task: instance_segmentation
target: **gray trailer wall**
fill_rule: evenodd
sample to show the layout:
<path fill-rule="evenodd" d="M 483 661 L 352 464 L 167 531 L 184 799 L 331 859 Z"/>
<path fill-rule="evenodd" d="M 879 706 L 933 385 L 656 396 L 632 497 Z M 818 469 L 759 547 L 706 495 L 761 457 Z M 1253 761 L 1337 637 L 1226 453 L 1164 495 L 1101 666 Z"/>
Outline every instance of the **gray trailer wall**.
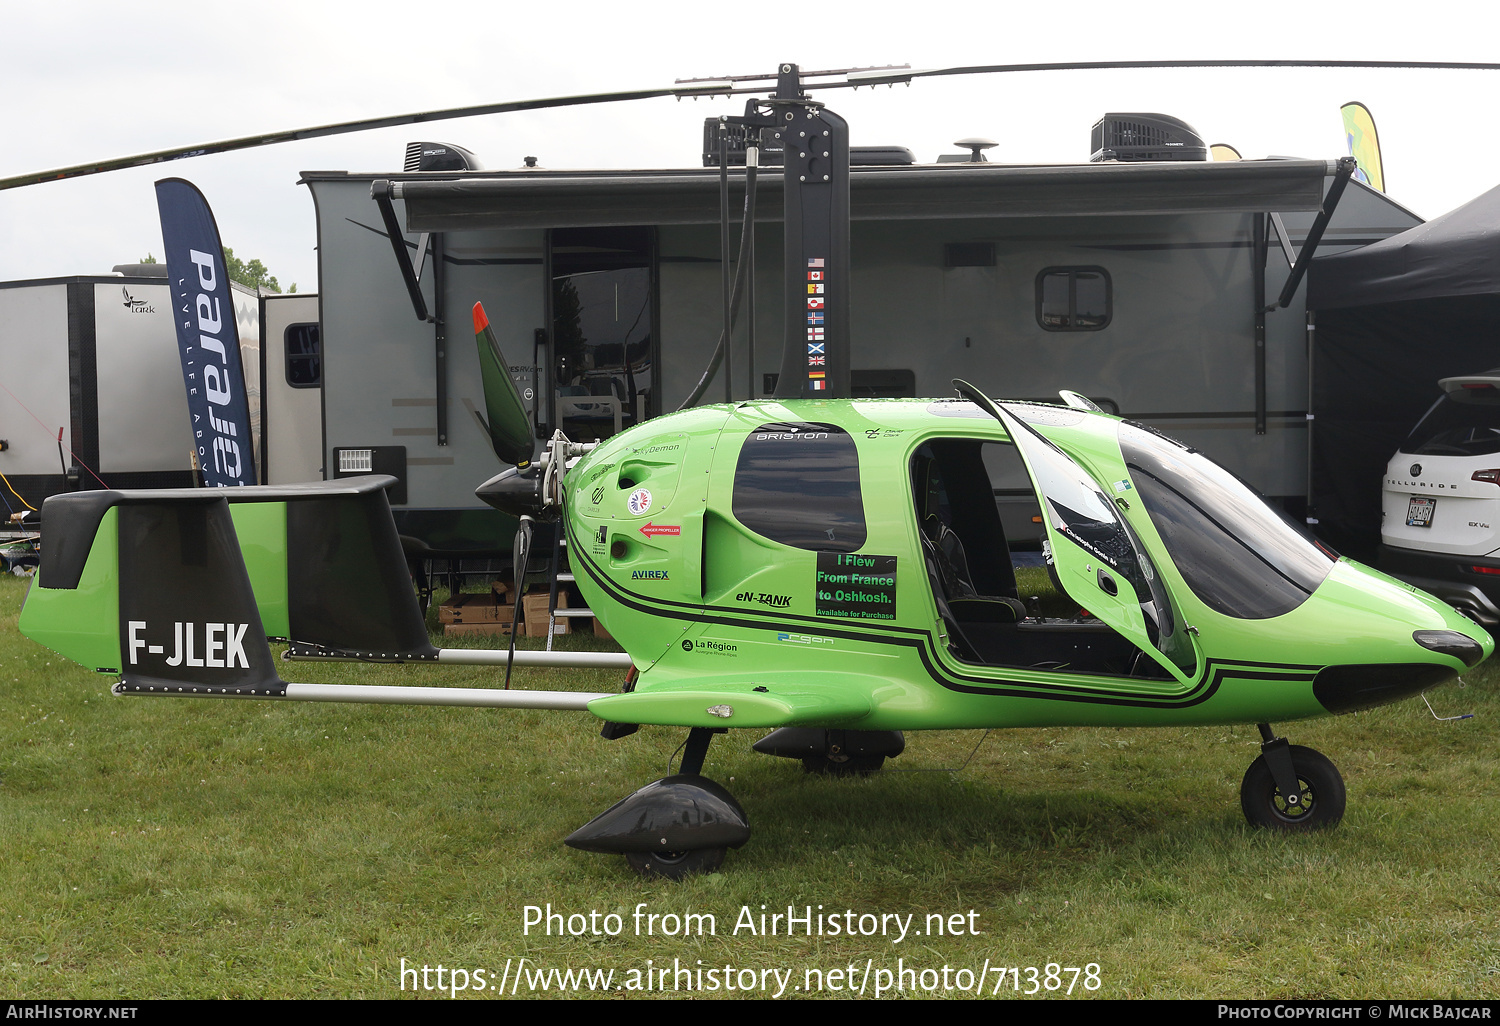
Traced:
<path fill-rule="evenodd" d="M 368 179 L 310 182 L 318 213 L 323 364 L 323 452 L 327 478 L 335 476 L 333 450 L 344 447 L 405 446 L 408 508 L 479 511 L 503 534 L 499 516 L 474 498 L 474 488 L 503 468 L 471 411 L 484 409 L 471 313 L 474 302 L 483 302 L 502 346 L 518 377 L 529 377 L 534 330 L 544 326 L 543 233 L 540 229 L 447 234 L 444 266 L 447 375 L 447 444 L 438 444 L 435 326 L 417 320 L 369 189 Z M 403 532 L 420 531 L 429 543 L 441 548 L 447 522 L 441 513 L 424 528 L 409 525 L 397 509 Z M 433 305 L 431 260 L 421 282 L 430 309 Z M 495 544 L 508 550 L 511 539 L 508 533 Z M 535 384 L 528 380 L 518 382 L 523 390 Z"/>
<path fill-rule="evenodd" d="M 9 441 L 9 448 L 0 454 L 0 472 L 11 478 L 38 475 L 62 475 L 56 443 L 58 428 L 63 429 L 63 445 L 73 448 L 70 397 L 68 285 L 59 283 L 24 287 L 0 288 L 0 351 L 5 354 L 0 376 L 9 394 L 0 393 L 0 436 Z M 15 504 L 15 499 L 7 493 L 7 501 Z M 35 506 L 41 504 L 28 495 Z"/>
<path fill-rule="evenodd" d="M 966 377 L 997 395 L 1046 399 L 1063 387 L 1115 400 L 1121 410 L 1199 448 L 1272 496 L 1302 496 L 1306 490 L 1307 329 L 1300 292 L 1289 308 L 1266 314 L 1266 435 L 1255 434 L 1253 214 L 1220 197 L 1231 209 L 1134 214 L 1078 213 L 1045 217 L 1006 209 L 1005 216 L 976 217 L 949 210 L 928 217 L 904 207 L 901 219 L 879 219 L 871 209 L 853 223 L 854 368 L 911 370 L 918 395 L 950 395 L 952 377 Z M 468 310 L 482 299 L 520 385 L 533 387 L 533 335 L 545 325 L 544 226 L 445 231 L 449 445 L 437 445 L 433 329 L 415 319 L 366 177 L 311 172 L 305 177 L 318 205 L 325 351 L 325 456 L 335 447 L 405 444 L 410 482 L 408 507 L 478 510 L 472 488 L 501 469 L 468 407 L 483 408 Z M 662 353 L 660 410 L 674 410 L 693 389 L 710 357 L 722 324 L 718 225 L 669 222 L 658 227 L 659 317 Z M 1100 331 L 1050 332 L 1037 323 L 1036 276 L 1048 267 L 1104 267 L 1112 282 L 1112 320 Z M 763 375 L 778 368 L 782 331 L 780 214 L 763 195 L 757 241 L 755 394 L 762 394 Z M 1353 184 L 1325 237 L 1325 249 L 1357 245 L 1407 227 L 1415 218 L 1382 196 Z M 993 243 L 995 266 L 945 268 L 944 246 L 961 242 Z M 1266 302 L 1274 301 L 1289 270 L 1275 238 L 1268 240 Z M 735 397 L 747 395 L 743 310 L 732 363 Z M 1306 210 L 1282 213 L 1294 246 L 1299 246 L 1314 215 Z M 723 400 L 721 376 L 710 385 L 703 402 Z M 396 199 L 397 219 L 407 224 L 404 201 Z M 422 284 L 431 303 L 431 265 Z M 1282 175 L 1274 163 L 1254 175 Z M 1089 170 L 1078 179 L 1109 178 Z M 507 207 L 494 217 L 519 217 Z"/>
<path fill-rule="evenodd" d="M 1009 218 L 853 223 L 854 368 L 912 370 L 918 395 L 951 396 L 951 378 L 962 377 L 999 396 L 1056 399 L 1062 387 L 1115 400 L 1123 414 L 1144 420 L 1227 464 L 1268 495 L 1301 495 L 1306 476 L 1304 317 L 1299 303 L 1267 317 L 1267 435 L 1254 435 L 1254 331 L 1251 214 L 1198 214 L 1111 218 Z M 666 409 L 676 408 L 697 381 L 717 339 L 721 317 L 717 230 L 703 225 L 661 229 L 661 293 Z M 1044 267 L 1103 267 L 1111 277 L 1113 311 L 1109 326 L 1097 331 L 1048 331 L 1037 320 L 1036 279 Z M 781 323 L 780 225 L 761 225 L 757 234 L 758 259 L 756 388 L 764 373 L 779 368 Z M 944 267 L 945 243 L 992 242 L 997 259 L 993 267 Z M 1266 286 L 1273 297 L 1286 277 L 1285 261 L 1273 253 Z M 743 334 L 738 334 L 734 371 L 736 395 L 744 396 Z M 704 401 L 722 400 L 722 378 L 715 378 Z"/>

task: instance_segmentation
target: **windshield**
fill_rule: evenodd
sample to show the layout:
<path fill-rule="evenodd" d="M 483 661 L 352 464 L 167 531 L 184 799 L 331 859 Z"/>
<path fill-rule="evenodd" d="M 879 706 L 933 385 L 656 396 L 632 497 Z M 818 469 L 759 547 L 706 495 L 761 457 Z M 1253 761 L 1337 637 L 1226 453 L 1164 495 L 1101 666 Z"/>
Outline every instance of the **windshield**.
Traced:
<path fill-rule="evenodd" d="M 1178 570 L 1195 595 L 1217 612 L 1238 618 L 1257 619 L 1282 615 L 1300 605 L 1328 575 L 1337 556 L 1307 536 L 1247 485 L 1194 450 L 1149 429 L 1122 422 L 1118 435 L 1131 479 Z"/>
<path fill-rule="evenodd" d="M 1500 391 L 1490 384 L 1478 384 L 1471 386 L 1467 385 L 1446 394 L 1428 411 L 1399 449 L 1403 453 L 1414 455 L 1443 455 L 1474 456 L 1500 453 Z"/>

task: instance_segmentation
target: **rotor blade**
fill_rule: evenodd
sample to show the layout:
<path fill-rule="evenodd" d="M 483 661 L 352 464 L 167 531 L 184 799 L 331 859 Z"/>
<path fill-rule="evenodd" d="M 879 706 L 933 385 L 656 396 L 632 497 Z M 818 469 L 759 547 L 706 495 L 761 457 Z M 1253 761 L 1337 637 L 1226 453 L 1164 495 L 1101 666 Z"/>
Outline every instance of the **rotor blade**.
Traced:
<path fill-rule="evenodd" d="M 0 190 L 185 158 L 293 141 L 346 134 L 382 128 L 498 113 L 576 106 L 670 96 L 702 95 L 703 91 L 690 87 L 676 87 L 620 92 L 590 94 L 505 102 L 343 122 L 321 126 L 249 136 L 98 161 L 0 179 Z M 717 93 L 740 90 L 718 89 Z"/>
<path fill-rule="evenodd" d="M 1460 70 L 1500 70 L 1500 63 L 1369 61 L 1345 60 L 1272 60 L 1186 60 L 1079 62 L 965 66 L 889 73 L 891 80 L 903 80 L 915 78 L 1019 72 L 1074 70 L 1177 69 L 1203 68 L 1334 68 Z M 871 84 L 872 76 L 864 76 L 861 81 L 849 83 L 857 85 Z"/>
<path fill-rule="evenodd" d="M 705 81 L 686 80 L 676 87 L 513 101 L 351 121 L 300 129 L 269 133 L 121 157 L 1 178 L 0 191 L 14 188 L 190 157 L 390 127 L 495 113 L 556 108 L 672 96 L 676 98 L 760 92 L 764 89 L 735 86 L 735 81 L 756 81 L 757 76 L 733 76 Z M 849 72 L 844 82 L 804 82 L 803 89 L 810 90 L 893 84 L 919 78 L 1040 71 L 1259 67 L 1264 68 L 1345 68 L 1459 70 L 1500 70 L 1500 63 L 1319 60 L 1186 60 L 1166 61 L 1069 62 L 954 67 L 928 70 L 880 69 Z"/>

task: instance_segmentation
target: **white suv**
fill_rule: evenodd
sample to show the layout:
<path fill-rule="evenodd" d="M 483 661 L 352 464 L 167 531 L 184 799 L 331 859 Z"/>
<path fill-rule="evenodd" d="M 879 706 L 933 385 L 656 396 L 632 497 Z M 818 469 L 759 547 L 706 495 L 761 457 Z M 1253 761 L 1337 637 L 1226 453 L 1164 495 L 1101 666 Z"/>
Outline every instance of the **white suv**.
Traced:
<path fill-rule="evenodd" d="M 1438 382 L 1445 394 L 1429 409 L 1387 465 L 1383 489 L 1380 568 L 1451 603 L 1477 621 L 1489 625 L 1500 623 L 1500 372 L 1499 368 L 1478 375 L 1446 378 Z"/>

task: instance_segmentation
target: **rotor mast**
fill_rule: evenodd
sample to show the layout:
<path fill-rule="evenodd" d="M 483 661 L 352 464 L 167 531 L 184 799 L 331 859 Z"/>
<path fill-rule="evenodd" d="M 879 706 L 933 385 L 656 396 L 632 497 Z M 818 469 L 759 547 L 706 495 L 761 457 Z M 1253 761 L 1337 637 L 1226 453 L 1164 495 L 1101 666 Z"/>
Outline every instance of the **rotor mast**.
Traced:
<path fill-rule="evenodd" d="M 781 64 L 775 93 L 767 102 L 775 126 L 769 130 L 783 144 L 785 196 L 784 277 L 784 336 L 781 366 L 774 397 L 780 399 L 817 398 L 848 398 L 852 395 L 850 364 L 850 260 L 849 147 L 847 122 L 818 102 L 808 99 L 802 90 L 797 64 Z"/>

